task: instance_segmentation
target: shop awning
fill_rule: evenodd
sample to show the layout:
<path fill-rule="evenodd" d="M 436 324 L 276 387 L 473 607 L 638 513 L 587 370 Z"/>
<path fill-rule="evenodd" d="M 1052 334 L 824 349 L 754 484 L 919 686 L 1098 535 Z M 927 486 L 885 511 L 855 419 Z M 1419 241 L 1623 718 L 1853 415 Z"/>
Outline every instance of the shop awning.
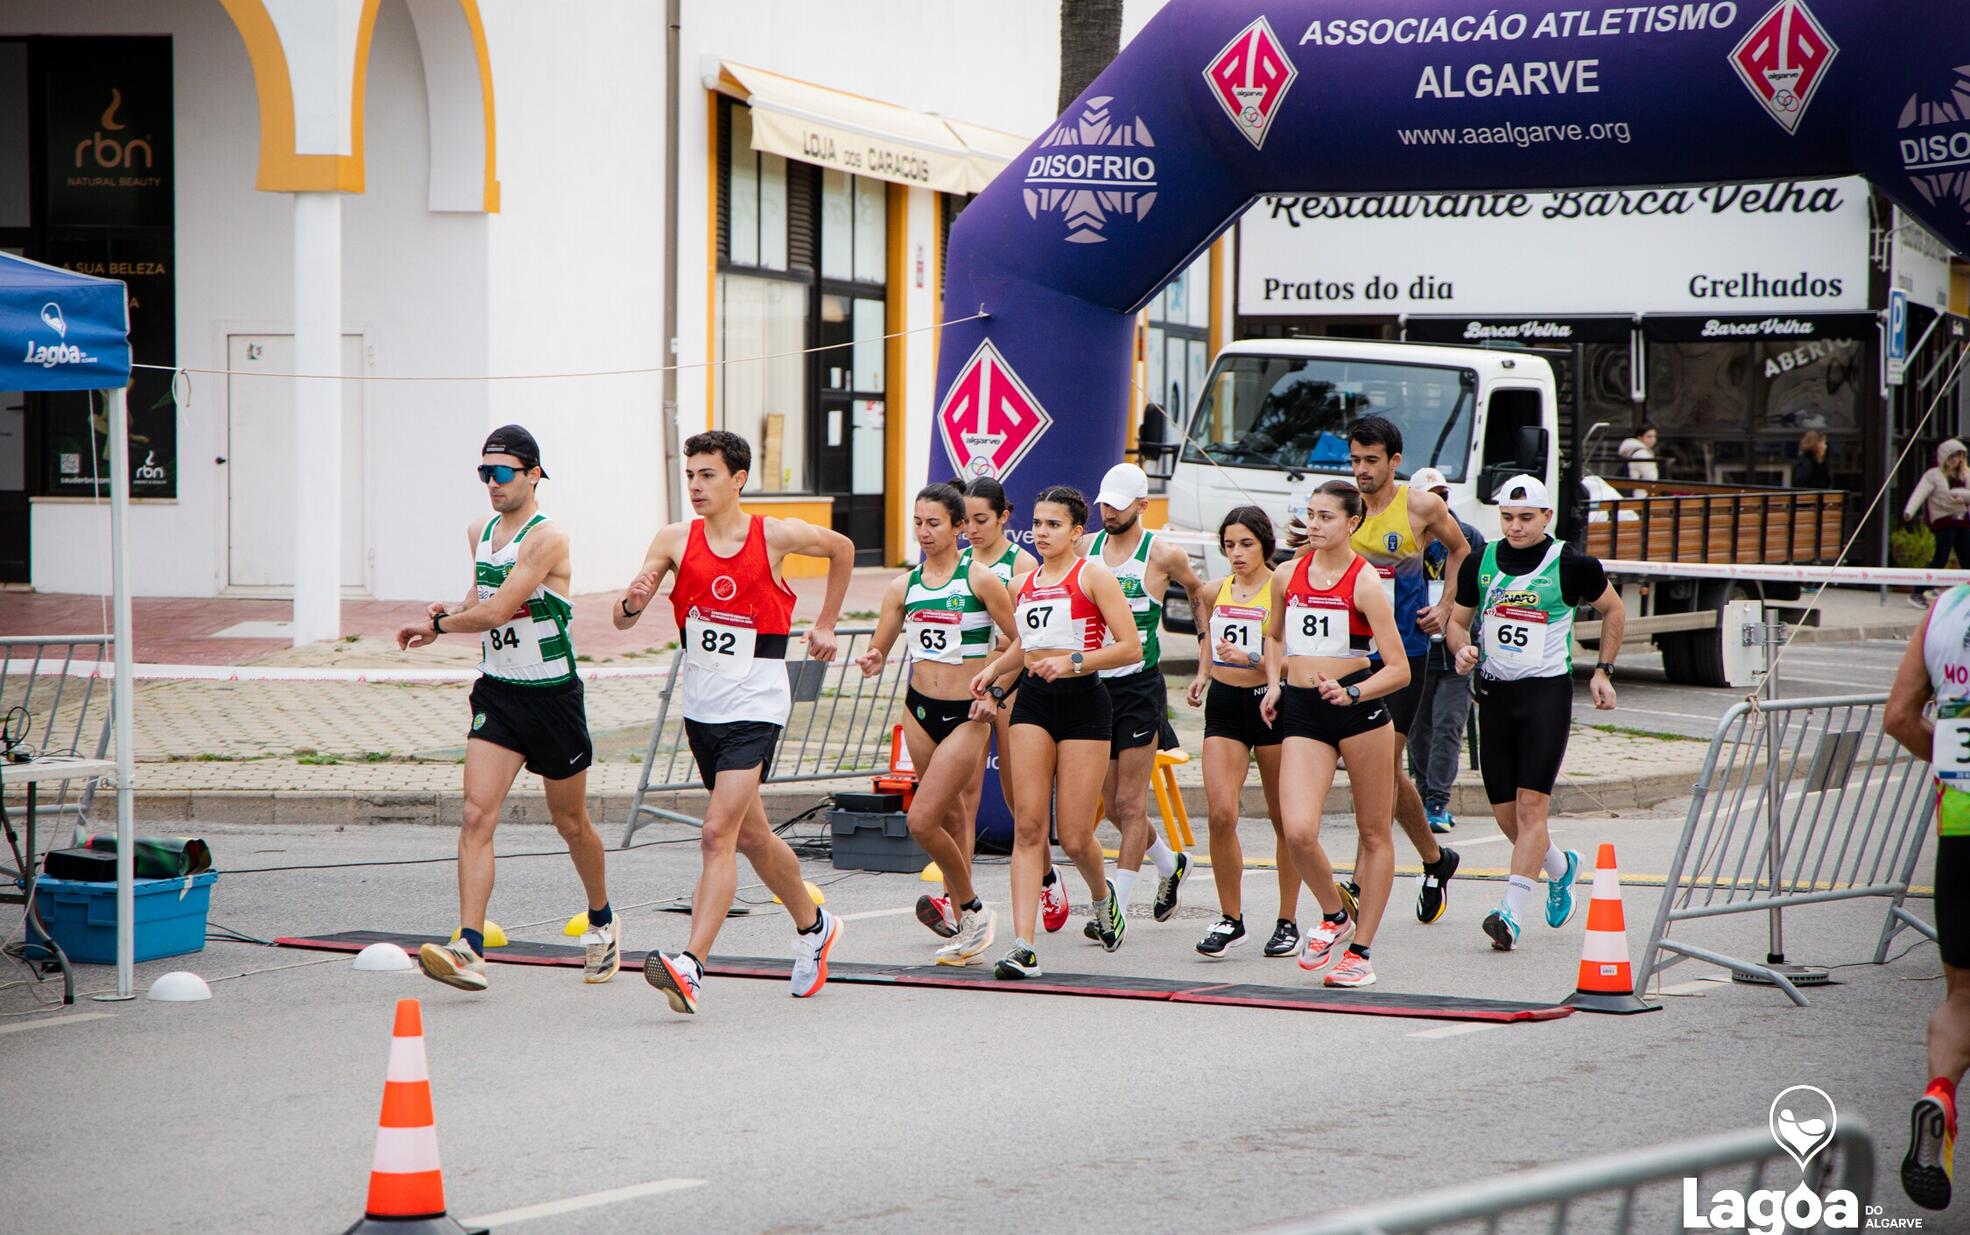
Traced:
<path fill-rule="evenodd" d="M 1526 346 L 1568 346 L 1578 343 L 1628 344 L 1635 320 L 1629 315 L 1548 316 L 1544 315 L 1492 316 L 1466 315 L 1414 315 L 1404 318 L 1405 338 L 1411 342 L 1477 344 L 1504 343 Z"/>
<path fill-rule="evenodd" d="M 1653 342 L 1799 341 L 1818 339 L 1866 339 L 1876 337 L 1878 317 L 1871 313 L 1791 313 L 1777 312 L 1760 314 L 1664 314 L 1643 316 L 1642 327 L 1645 338 Z"/>
<path fill-rule="evenodd" d="M 969 194 L 978 192 L 1027 145 L 1027 139 L 854 94 L 730 61 L 719 61 L 718 72 L 707 77 L 707 87 L 746 102 L 752 109 L 752 145 L 755 150 L 882 180 L 944 192 Z"/>

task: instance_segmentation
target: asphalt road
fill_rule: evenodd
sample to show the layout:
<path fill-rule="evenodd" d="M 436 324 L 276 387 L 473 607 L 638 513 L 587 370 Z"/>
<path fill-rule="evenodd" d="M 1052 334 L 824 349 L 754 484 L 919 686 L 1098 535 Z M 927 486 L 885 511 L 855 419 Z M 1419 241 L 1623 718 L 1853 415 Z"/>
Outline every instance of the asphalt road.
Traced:
<path fill-rule="evenodd" d="M 360 1216 L 396 998 L 421 997 L 451 1212 L 476 1217 L 544 1205 L 579 1206 L 497 1224 L 530 1235 L 626 1231 L 1220 1231 L 1293 1218 L 1547 1164 L 1765 1123 L 1774 1095 L 1791 1084 L 1816 1084 L 1877 1135 L 1877 1202 L 1889 1217 L 1914 1215 L 1895 1181 L 1908 1106 L 1923 1080 L 1922 1025 L 1939 994 L 1935 947 L 1921 943 L 1889 966 L 1848 968 L 1798 1010 L 1773 991 L 1704 980 L 1717 972 L 1688 964 L 1671 972 L 1662 1013 L 1491 1027 L 1380 1017 L 837 984 L 801 1003 L 776 981 L 712 980 L 697 1018 L 675 1017 L 635 973 L 589 988 L 571 971 L 495 965 L 488 994 L 457 993 L 412 975 L 357 974 L 344 957 L 213 942 L 202 955 L 141 966 L 138 989 L 166 968 L 192 968 L 215 982 L 206 1004 L 88 1003 L 50 1021 L 18 984 L 0 991 L 0 1227 L 12 1231 L 327 1232 Z M 455 905 L 450 863 L 247 873 L 245 868 L 449 856 L 452 837 L 440 828 L 255 829 L 204 827 L 222 863 L 212 920 L 255 936 L 365 928 L 448 931 Z M 1474 877 L 1456 882 L 1447 920 L 1427 929 L 1414 921 L 1406 879 L 1374 952 L 1385 990 L 1557 999 L 1573 987 L 1584 915 L 1562 931 L 1531 925 L 1519 952 L 1492 953 L 1477 925 L 1498 894 L 1503 840 L 1469 822 L 1452 835 Z M 1198 872 L 1173 923 L 1149 919 L 1150 879 L 1138 888 L 1125 947 L 1109 956 L 1071 931 L 1040 941 L 1049 970 L 1303 985 L 1306 975 L 1249 947 L 1218 963 L 1192 951 L 1217 906 L 1208 870 Z M 922 885 L 909 875 L 852 875 L 809 864 L 848 928 L 837 959 L 924 962 L 934 942 L 908 911 Z M 1639 883 L 1667 860 L 1683 811 L 1675 802 L 1646 813 L 1559 821 L 1558 838 L 1589 853 L 1604 838 L 1621 846 L 1631 951 L 1639 952 L 1660 893 Z M 646 903 L 687 893 L 697 868 L 693 836 L 611 857 L 629 947 L 681 946 L 686 921 Z M 493 916 L 547 941 L 581 900 L 570 868 L 553 855 L 503 861 Z M 1884 911 L 1874 902 L 1794 911 L 1786 920 L 1792 958 L 1830 965 L 1866 959 Z M 771 905 L 726 927 L 721 953 L 785 956 L 790 928 Z M 1762 919 L 1701 922 L 1701 941 L 1740 954 L 1763 952 Z M 1274 875 L 1247 872 L 1248 922 L 1272 915 Z M 500 838 L 507 852 L 558 848 L 551 829 L 511 827 Z M 1004 905 L 1006 870 L 994 863 L 980 872 L 987 900 Z M 1327 823 L 1337 862 L 1353 853 L 1349 821 Z M 1246 822 L 1249 857 L 1272 851 L 1265 824 Z M 90 968 L 84 989 L 108 986 L 109 970 Z M 1673 1182 L 1650 1205 L 1676 1203 Z"/>
<path fill-rule="evenodd" d="M 1617 668 L 1617 709 L 1612 713 L 1596 712 L 1587 691 L 1587 676 L 1576 675 L 1574 718 L 1577 724 L 1610 724 L 1639 730 L 1710 739 L 1723 713 L 1747 693 L 1745 689 L 1709 688 L 1670 684 L 1662 671 L 1661 655 L 1649 647 L 1622 651 Z M 1784 652 L 1778 674 L 1780 697 L 1799 698 L 1886 692 L 1907 644 L 1905 640 L 1869 640 L 1848 642 L 1795 643 Z"/>

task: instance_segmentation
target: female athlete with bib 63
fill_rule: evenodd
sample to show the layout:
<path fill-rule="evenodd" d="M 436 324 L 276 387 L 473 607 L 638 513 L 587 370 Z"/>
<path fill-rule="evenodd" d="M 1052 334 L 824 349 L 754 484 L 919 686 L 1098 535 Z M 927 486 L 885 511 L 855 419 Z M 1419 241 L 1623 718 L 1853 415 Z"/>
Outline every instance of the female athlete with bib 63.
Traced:
<path fill-rule="evenodd" d="M 1015 943 L 994 968 L 997 978 L 1017 980 L 1042 974 L 1033 946 L 1047 844 L 1049 802 L 1063 849 L 1088 884 L 1102 944 L 1109 952 L 1120 946 L 1126 925 L 1094 831 L 1097 805 L 1113 734 L 1109 697 L 1096 675 L 1099 670 L 1133 663 L 1142 653 L 1130 606 L 1113 574 L 1098 561 L 1079 557 L 1076 548 L 1089 514 L 1084 496 L 1069 486 L 1053 486 L 1036 496 L 1032 525 L 1040 565 L 1018 581 L 1013 644 L 973 679 L 972 694 L 1002 706 L 1016 674 L 1020 688 L 1010 725 L 1015 764 L 1015 842 L 1011 872 Z"/>
<path fill-rule="evenodd" d="M 1262 718 L 1283 730 L 1281 769 L 1282 831 L 1302 878 L 1321 906 L 1322 921 L 1305 934 L 1299 965 L 1311 973 L 1333 965 L 1324 980 L 1327 986 L 1358 987 L 1375 983 L 1369 949 L 1388 902 L 1393 882 L 1393 725 L 1385 698 L 1405 688 L 1410 672 L 1406 658 L 1391 654 L 1376 669 L 1368 658 L 1372 649 L 1401 647 L 1393 609 L 1375 571 L 1352 549 L 1351 538 L 1366 509 L 1358 489 L 1344 481 L 1329 481 L 1310 496 L 1305 522 L 1309 552 L 1275 571 L 1272 610 L 1266 648 L 1267 691 L 1260 705 Z M 1340 758 L 1346 758 L 1357 826 L 1358 921 L 1347 912 L 1319 835 L 1322 810 Z"/>
<path fill-rule="evenodd" d="M 946 945 L 935 954 L 939 964 L 962 965 L 977 961 L 994 940 L 995 917 L 977 896 L 969 871 L 972 847 L 962 836 L 974 826 L 962 803 L 964 790 L 981 764 L 995 707 L 970 695 L 970 678 L 991 653 L 994 626 L 1008 631 L 1013 623 L 1009 593 L 987 567 L 959 554 L 959 530 L 964 520 L 964 499 L 956 486 L 935 483 L 918 493 L 914 511 L 915 535 L 924 556 L 922 564 L 897 578 L 885 592 L 877 628 L 867 650 L 856 662 L 866 676 L 879 675 L 900 633 L 910 662 L 903 731 L 919 781 L 907 818 L 911 834 L 940 869 L 959 917 Z"/>
<path fill-rule="evenodd" d="M 1187 695 L 1191 707 L 1205 707 L 1204 774 L 1209 813 L 1209 847 L 1223 916 L 1195 947 L 1200 954 L 1216 958 L 1247 938 L 1242 913 L 1243 858 L 1237 831 L 1241 797 L 1252 758 L 1256 755 L 1269 818 L 1275 833 L 1280 902 L 1276 927 L 1264 948 L 1265 956 L 1284 957 L 1299 950 L 1300 936 L 1295 919 L 1300 877 L 1281 829 L 1279 786 L 1282 731 L 1260 715 L 1267 688 L 1263 651 L 1272 610 L 1274 529 L 1269 517 L 1255 505 L 1230 510 L 1220 527 L 1220 547 L 1232 569 L 1227 577 L 1203 590 L 1215 599 L 1198 624 L 1207 632 L 1206 655 L 1200 654 L 1200 670 Z"/>

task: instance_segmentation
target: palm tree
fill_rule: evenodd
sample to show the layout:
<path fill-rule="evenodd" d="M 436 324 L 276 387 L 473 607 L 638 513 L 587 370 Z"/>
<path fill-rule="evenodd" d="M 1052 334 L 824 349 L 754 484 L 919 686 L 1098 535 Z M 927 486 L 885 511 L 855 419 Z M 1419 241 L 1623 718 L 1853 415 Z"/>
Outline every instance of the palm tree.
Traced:
<path fill-rule="evenodd" d="M 1057 111 L 1063 113 L 1119 53 L 1123 0 L 1060 0 L 1060 72 Z"/>

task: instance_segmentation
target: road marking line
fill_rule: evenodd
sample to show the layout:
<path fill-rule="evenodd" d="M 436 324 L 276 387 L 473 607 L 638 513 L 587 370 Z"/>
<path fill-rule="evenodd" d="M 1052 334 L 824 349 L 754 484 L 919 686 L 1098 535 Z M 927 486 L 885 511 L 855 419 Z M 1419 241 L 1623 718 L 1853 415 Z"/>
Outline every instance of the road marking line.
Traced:
<path fill-rule="evenodd" d="M 1497 1024 L 1453 1024 L 1410 1033 L 1405 1036 L 1412 1039 L 1423 1040 L 1435 1040 L 1449 1038 L 1499 1028 Z"/>
<path fill-rule="evenodd" d="M 8 1034 L 59 1025 L 67 1025 L 90 1021 L 113 1018 L 114 1014 L 103 1012 L 83 1012 L 5 1025 L 0 1025 L 0 1035 Z"/>
<path fill-rule="evenodd" d="M 596 1192 L 579 1196 L 462 1219 L 464 1225 L 470 1227 L 496 1227 L 603 1206 L 641 1197 L 683 1190 L 704 1185 L 707 1181 L 699 1179 L 672 1178 Z"/>
<path fill-rule="evenodd" d="M 913 906 L 890 908 L 835 915 L 837 921 L 854 921 L 889 916 L 894 916 L 914 912 Z"/>
<path fill-rule="evenodd" d="M 1704 978 L 1661 987 L 1653 993 L 1661 995 L 1678 996 L 1698 993 L 1720 986 L 1727 986 L 1731 984 L 1730 979 Z"/>

